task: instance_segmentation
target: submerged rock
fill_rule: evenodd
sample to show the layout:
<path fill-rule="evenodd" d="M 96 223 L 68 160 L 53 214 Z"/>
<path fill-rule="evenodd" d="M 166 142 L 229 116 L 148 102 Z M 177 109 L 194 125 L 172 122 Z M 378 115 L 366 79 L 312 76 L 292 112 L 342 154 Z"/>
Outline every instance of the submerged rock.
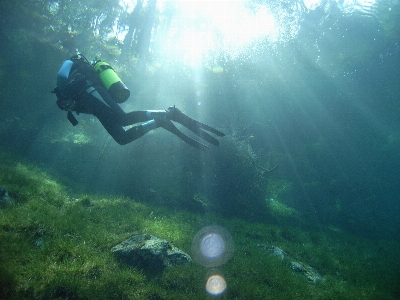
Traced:
<path fill-rule="evenodd" d="M 291 264 L 291 269 L 298 272 L 302 273 L 307 279 L 314 283 L 322 279 L 322 276 L 316 272 L 313 268 L 303 263 L 292 261 Z"/>
<path fill-rule="evenodd" d="M 284 260 L 286 256 L 286 253 L 280 248 L 276 246 L 272 246 L 267 249 L 273 254 L 273 255 L 278 257 L 282 260 Z"/>
<path fill-rule="evenodd" d="M 0 186 L 0 208 L 3 207 L 5 207 L 9 205 L 14 203 L 11 197 L 10 197 L 6 188 L 2 186 Z"/>
<path fill-rule="evenodd" d="M 290 265 L 291 269 L 304 275 L 310 282 L 315 283 L 323 278 L 315 269 L 308 265 L 304 263 L 295 261 L 290 255 L 280 248 L 276 246 L 273 245 L 268 247 L 267 245 L 263 244 L 257 244 L 257 246 L 264 249 L 273 255 L 284 261 L 290 262 Z"/>
<path fill-rule="evenodd" d="M 160 239 L 154 236 L 146 234 L 140 234 L 132 236 L 126 240 L 112 248 L 111 251 L 122 261 L 127 264 L 138 267 L 144 270 L 152 272 L 157 272 L 162 270 L 166 267 L 177 265 L 183 265 L 191 263 L 192 259 L 189 255 L 171 244 L 168 241 Z"/>

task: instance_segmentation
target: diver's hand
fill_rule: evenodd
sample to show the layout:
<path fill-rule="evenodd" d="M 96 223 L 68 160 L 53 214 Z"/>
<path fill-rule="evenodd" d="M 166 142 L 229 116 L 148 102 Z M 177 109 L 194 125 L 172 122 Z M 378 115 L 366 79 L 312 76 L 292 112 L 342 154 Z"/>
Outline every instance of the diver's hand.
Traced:
<path fill-rule="evenodd" d="M 73 111 L 75 107 L 76 103 L 72 98 L 58 98 L 57 102 L 56 102 L 58 106 L 61 110 L 69 111 Z"/>
<path fill-rule="evenodd" d="M 57 97 L 57 101 L 56 102 L 58 107 L 62 110 L 68 111 L 72 111 L 75 107 L 75 101 L 70 97 L 69 97 L 57 87 L 51 92 L 54 93 L 55 93 Z"/>

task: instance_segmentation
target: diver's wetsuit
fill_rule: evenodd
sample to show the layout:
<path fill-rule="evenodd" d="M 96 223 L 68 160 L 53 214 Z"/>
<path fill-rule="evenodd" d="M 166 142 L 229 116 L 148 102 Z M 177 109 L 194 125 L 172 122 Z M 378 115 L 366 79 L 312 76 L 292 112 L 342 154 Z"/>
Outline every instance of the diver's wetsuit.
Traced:
<path fill-rule="evenodd" d="M 76 103 L 75 110 L 78 113 L 82 113 L 91 114 L 98 118 L 102 125 L 118 144 L 124 145 L 133 141 L 141 137 L 151 129 L 156 128 L 156 125 L 152 126 L 153 121 L 148 124 L 145 123 L 125 130 L 123 127 L 135 124 L 141 122 L 145 122 L 149 121 L 149 117 L 146 115 L 146 111 L 135 111 L 127 113 L 123 111 L 119 105 L 114 101 L 104 87 L 96 86 L 82 94 L 82 98 Z M 104 102 L 98 99 L 99 95 L 104 101 Z"/>
<path fill-rule="evenodd" d="M 63 110 L 68 111 L 68 118 L 74 126 L 78 123 L 71 111 L 78 113 L 92 114 L 97 117 L 107 131 L 114 139 L 119 144 L 124 145 L 133 141 L 139 138 L 149 131 L 159 127 L 166 129 L 194 147 L 203 150 L 210 147 L 188 136 L 176 128 L 172 121 L 180 123 L 202 139 L 215 146 L 219 146 L 219 141 L 205 131 L 208 131 L 218 136 L 224 136 L 224 134 L 216 129 L 193 119 L 187 116 L 178 109 L 174 107 L 169 107 L 168 110 L 157 110 L 135 111 L 127 113 L 122 110 L 118 103 L 114 101 L 109 92 L 103 87 L 98 75 L 94 69 L 87 61 L 75 56 L 76 57 L 65 61 L 57 74 L 57 88 L 53 91 L 58 96 L 57 105 Z M 136 124 L 143 122 L 126 130 L 122 127 Z"/>
<path fill-rule="evenodd" d="M 147 111 L 135 111 L 127 113 L 123 111 L 121 107 L 114 101 L 109 93 L 104 87 L 100 86 L 96 76 L 92 74 L 84 74 L 86 83 L 80 87 L 82 90 L 78 91 L 78 95 L 74 97 L 75 104 L 72 110 L 79 114 L 80 113 L 91 114 L 97 117 L 107 131 L 119 145 L 124 145 L 133 141 L 142 136 L 150 130 L 158 127 L 156 123 Z M 68 83 L 72 81 L 76 77 L 82 76 L 80 72 L 91 73 L 89 69 L 75 67 L 74 61 L 68 60 L 64 62 L 57 75 L 57 88 L 63 91 L 68 89 Z M 141 122 L 146 122 L 126 130 L 122 127 L 135 124 Z M 165 120 L 166 111 L 163 111 Z"/>

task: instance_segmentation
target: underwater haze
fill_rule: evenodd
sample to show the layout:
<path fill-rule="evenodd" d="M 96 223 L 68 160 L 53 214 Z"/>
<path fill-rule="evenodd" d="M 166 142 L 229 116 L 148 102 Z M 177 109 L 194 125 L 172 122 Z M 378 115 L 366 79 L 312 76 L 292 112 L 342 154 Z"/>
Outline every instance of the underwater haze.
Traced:
<path fill-rule="evenodd" d="M 400 249 L 400 2 L 396 0 L 242 0 L 190 1 L 148 0 L 68 1 L 0 0 L 0 7 L 0 170 L 0 231 L 1 299 L 207 299 L 218 296 L 224 299 L 400 299 L 400 264 L 397 253 Z M 56 85 L 56 75 L 64 61 L 80 52 L 90 61 L 98 58 L 109 63 L 130 90 L 130 98 L 120 106 L 127 112 L 135 110 L 163 110 L 174 105 L 188 115 L 225 133 L 218 146 L 202 151 L 190 146 L 163 128 L 159 128 L 124 146 L 117 144 L 93 115 L 75 115 L 80 124 L 72 126 L 51 92 Z M 235 250 L 216 272 L 225 278 L 225 289 L 216 295 L 206 290 L 206 279 L 212 273 L 210 267 L 197 265 L 172 267 L 159 274 L 149 274 L 139 268 L 124 266 L 109 253 L 113 247 L 134 233 L 156 234 L 190 253 L 192 239 L 203 227 L 219 225 L 232 235 Z"/>

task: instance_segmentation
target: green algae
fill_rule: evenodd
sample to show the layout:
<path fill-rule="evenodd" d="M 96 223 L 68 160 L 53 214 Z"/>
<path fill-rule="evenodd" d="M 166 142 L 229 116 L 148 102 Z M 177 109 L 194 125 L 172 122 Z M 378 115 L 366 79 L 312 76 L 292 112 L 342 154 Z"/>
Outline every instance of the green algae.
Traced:
<path fill-rule="evenodd" d="M 73 195 L 54 178 L 35 167 L 2 154 L 0 184 L 6 187 L 15 201 L 13 205 L 0 209 L 0 281 L 2 298 L 9 299 L 209 299 L 204 288 L 209 269 L 196 265 L 172 267 L 157 275 L 147 275 L 142 270 L 121 264 L 112 256 L 110 249 L 134 233 L 149 233 L 168 240 L 186 252 L 190 250 L 192 237 L 204 226 L 219 223 L 231 233 L 235 243 L 235 252 L 230 262 L 218 268 L 227 281 L 228 288 L 222 299 L 395 299 L 399 292 L 397 286 L 399 277 L 396 256 L 398 246 L 395 242 L 365 240 L 338 230 L 332 230 L 328 228 L 304 229 L 289 225 L 273 225 L 273 220 L 255 223 L 235 218 L 222 218 L 217 215 L 191 213 L 183 211 L 175 212 L 141 203 L 129 198 L 116 196 Z M 315 284 L 308 281 L 302 274 L 294 272 L 290 267 L 290 259 L 302 262 L 315 268 L 324 278 Z M 273 245 L 279 247 L 291 258 L 283 260 L 271 254 L 267 248 Z"/>

